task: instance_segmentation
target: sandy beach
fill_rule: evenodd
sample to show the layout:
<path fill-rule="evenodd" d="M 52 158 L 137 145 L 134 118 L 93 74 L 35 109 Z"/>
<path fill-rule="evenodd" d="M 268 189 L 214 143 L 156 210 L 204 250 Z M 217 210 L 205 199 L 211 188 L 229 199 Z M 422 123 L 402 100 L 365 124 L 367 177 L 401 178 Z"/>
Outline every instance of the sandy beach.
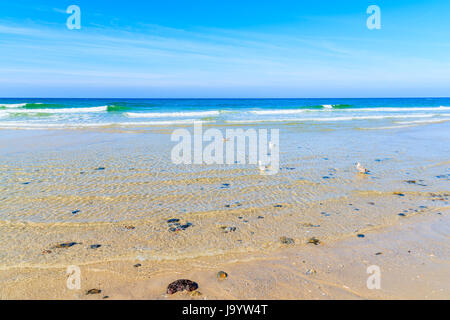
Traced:
<path fill-rule="evenodd" d="M 2 287 L 1 299 L 181 299 L 185 300 L 218 299 L 362 299 L 449 299 L 448 235 L 449 226 L 446 212 L 441 215 L 415 217 L 394 227 L 368 232 L 365 241 L 352 237 L 336 242 L 315 246 L 305 245 L 282 249 L 266 254 L 242 254 L 170 261 L 149 262 L 135 261 L 114 261 L 81 265 L 83 290 L 68 290 L 66 286 L 67 276 L 65 268 L 15 268 L 1 274 Z M 193 279 L 200 285 L 195 294 L 185 292 L 172 295 L 166 293 L 167 284 L 181 277 Z M 381 270 L 381 289 L 369 290 L 365 284 L 369 275 L 365 272 L 370 265 L 378 265 Z M 217 270 L 226 270 L 228 278 L 222 281 L 216 278 Z M 86 291 L 93 288 L 101 288 L 102 292 L 98 295 L 86 295 Z M 139 268 L 134 267 L 134 263 L 141 263 Z"/>
<path fill-rule="evenodd" d="M 0 292 L 0 299 L 450 299 L 449 269 L 448 166 L 448 123 L 397 130 L 370 130 L 360 131 L 358 139 L 349 140 L 344 130 L 300 131 L 293 127 L 283 127 L 280 136 L 281 167 L 279 175 L 262 176 L 253 165 L 176 166 L 166 159 L 171 150 L 170 129 L 164 128 L 126 131 L 90 130 L 3 131 L 0 139 L 1 153 Z M 166 293 L 168 284 L 178 279 L 190 279 L 200 285 L 195 294 L 185 292 L 172 295 Z M 67 289 L 67 266 L 78 266 L 81 271 L 81 289 Z M 367 286 L 367 268 L 374 265 L 381 269 L 381 289 L 371 290 Z M 355 168 L 355 158 L 369 167 L 372 174 L 360 175 Z M 219 270 L 228 273 L 228 279 L 217 280 Z M 102 290 L 97 294 L 85 294 L 92 289 Z"/>
<path fill-rule="evenodd" d="M 448 219 L 443 215 L 417 217 L 398 226 L 367 233 L 367 241 L 351 238 L 319 246 L 300 246 L 280 249 L 268 254 L 243 254 L 174 261 L 145 262 L 139 261 L 115 261 L 82 265 L 83 290 L 67 290 L 66 285 L 66 268 L 41 269 L 37 268 L 17 268 L 2 273 L 1 299 L 167 299 L 197 300 L 202 299 L 392 299 L 448 299 L 450 290 L 447 280 L 450 276 L 448 265 Z M 193 279 L 200 284 L 195 294 L 184 292 L 170 296 L 166 292 L 167 284 L 181 277 Z M 382 278 L 380 290 L 369 290 L 366 285 L 368 275 L 366 271 L 371 264 L 380 266 Z M 216 278 L 217 270 L 226 270 L 229 276 L 225 281 Z M 93 288 L 101 288 L 102 293 L 96 296 L 86 295 L 86 291 Z M 139 268 L 134 267 L 134 262 L 142 264 Z"/>
<path fill-rule="evenodd" d="M 346 303 L 322 300 L 415 300 L 450 300 L 450 31 L 450 1 L 322 1 L 78 1 L 0 1 L 0 298 L 20 310 L 12 300 L 65 300 L 56 304 L 104 303 L 128 314 L 136 313 L 135 303 L 143 306 L 145 315 L 164 314 L 165 318 L 193 317 L 227 318 L 257 315 L 262 318 L 280 317 L 281 312 L 291 312 L 295 319 L 309 308 L 319 315 L 323 308 L 347 314 L 351 307 Z M 94 314 L 70 305 L 65 310 L 80 310 L 85 318 Z M 55 314 L 52 301 L 47 309 Z M 377 305 L 380 315 L 387 309 Z"/>

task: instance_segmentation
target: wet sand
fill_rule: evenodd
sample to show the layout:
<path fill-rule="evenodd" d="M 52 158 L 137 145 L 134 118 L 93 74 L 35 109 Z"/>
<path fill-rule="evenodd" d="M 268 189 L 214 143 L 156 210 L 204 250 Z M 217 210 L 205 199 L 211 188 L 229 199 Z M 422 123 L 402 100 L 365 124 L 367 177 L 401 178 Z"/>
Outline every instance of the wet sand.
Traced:
<path fill-rule="evenodd" d="M 449 210 L 439 215 L 415 217 L 396 226 L 366 233 L 365 239 L 353 237 L 338 242 L 326 243 L 317 246 L 305 245 L 283 248 L 267 254 L 237 255 L 231 259 L 225 256 L 209 257 L 192 260 L 150 262 L 126 261 L 95 263 L 82 266 L 82 290 L 68 290 L 66 286 L 66 268 L 42 269 L 19 268 L 0 273 L 2 287 L 0 291 L 2 299 L 185 299 L 380 299 L 450 299 L 450 272 L 448 254 L 450 249 L 448 238 L 450 227 L 448 216 Z M 184 292 L 169 296 L 166 292 L 167 284 L 179 278 L 192 279 L 199 284 L 198 294 Z M 367 268 L 372 265 L 380 266 L 381 273 L 381 289 L 368 290 L 366 283 L 368 277 Z M 215 274 L 222 270 L 228 273 L 228 279 L 218 280 Z M 101 294 L 86 296 L 86 291 L 94 288 L 101 289 Z M 134 267 L 135 263 L 141 263 L 140 267 Z"/>
<path fill-rule="evenodd" d="M 172 145 L 165 130 L 121 132 L 81 131 L 1 131 L 0 200 L 0 299 L 102 299 L 105 295 L 112 299 L 343 299 L 363 298 L 449 299 L 449 242 L 448 199 L 449 195 L 448 124 L 397 131 L 361 131 L 354 138 L 355 131 L 335 130 L 321 132 L 285 127 L 280 134 L 281 172 L 274 176 L 260 175 L 256 167 L 248 165 L 226 166 L 174 166 L 168 158 Z M 169 297 L 165 293 L 168 283 L 185 277 L 199 283 L 201 295 L 178 294 Z M 82 290 L 66 289 L 66 268 L 71 265 L 79 266 L 82 272 Z M 368 265 L 380 265 L 383 281 L 380 290 L 367 290 Z M 372 170 L 370 175 L 359 175 L 354 168 L 357 160 Z M 86 289 L 101 288 L 102 294 L 86 296 Z M 216 280 L 216 273 L 222 270 L 230 275 L 223 281 Z M 313 237 L 321 240 L 319 245 L 307 243 Z M 281 237 L 288 237 L 293 244 L 282 244 Z"/>

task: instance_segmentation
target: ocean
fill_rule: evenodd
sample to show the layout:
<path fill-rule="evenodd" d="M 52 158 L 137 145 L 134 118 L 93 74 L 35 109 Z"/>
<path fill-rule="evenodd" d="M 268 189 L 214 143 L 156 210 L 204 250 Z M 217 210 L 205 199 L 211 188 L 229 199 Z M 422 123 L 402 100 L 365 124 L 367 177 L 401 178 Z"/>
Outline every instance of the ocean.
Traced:
<path fill-rule="evenodd" d="M 214 125 L 225 125 L 271 123 L 310 126 L 317 128 L 343 126 L 347 127 L 375 129 L 380 128 L 398 128 L 450 121 L 450 98 L 393 98 L 329 99 L 53 99 L 9 98 L 0 100 L 0 129 L 63 129 L 115 127 L 124 128 L 186 125 L 197 121 Z"/>

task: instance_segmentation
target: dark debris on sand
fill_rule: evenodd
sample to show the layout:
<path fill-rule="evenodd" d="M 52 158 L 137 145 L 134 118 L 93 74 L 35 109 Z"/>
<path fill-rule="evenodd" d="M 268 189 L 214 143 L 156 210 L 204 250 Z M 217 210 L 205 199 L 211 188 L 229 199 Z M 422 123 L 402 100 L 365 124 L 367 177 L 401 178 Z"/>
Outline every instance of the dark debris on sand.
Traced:
<path fill-rule="evenodd" d="M 184 224 L 183 225 L 180 221 L 180 219 L 169 219 L 167 222 L 169 226 L 169 231 L 172 232 L 176 232 L 183 231 L 194 225 L 192 223 L 188 222 Z"/>
<path fill-rule="evenodd" d="M 283 244 L 287 245 L 291 245 L 295 244 L 295 243 L 294 239 L 283 236 L 281 237 L 280 238 L 280 242 Z"/>
<path fill-rule="evenodd" d="M 79 244 L 80 244 L 82 243 L 73 242 L 69 242 L 67 243 L 62 243 L 55 246 L 54 248 L 69 248 Z"/>
<path fill-rule="evenodd" d="M 237 228 L 232 226 L 222 226 L 221 229 L 222 229 L 224 233 L 236 232 Z"/>
<path fill-rule="evenodd" d="M 178 292 L 187 291 L 189 292 L 194 291 L 198 289 L 198 285 L 197 283 L 190 280 L 185 279 L 181 279 L 175 281 L 168 285 L 167 292 L 169 294 L 174 294 Z"/>
<path fill-rule="evenodd" d="M 91 289 L 87 291 L 86 294 L 86 295 L 90 295 L 99 294 L 103 291 L 99 289 Z"/>
<path fill-rule="evenodd" d="M 243 205 L 239 202 L 236 202 L 230 205 L 230 204 L 225 205 L 226 208 L 231 208 L 240 207 Z"/>
<path fill-rule="evenodd" d="M 421 186 L 428 186 L 422 182 L 425 182 L 422 180 L 405 180 L 404 182 L 408 184 L 411 184 Z"/>
<path fill-rule="evenodd" d="M 313 237 L 309 239 L 308 242 L 310 244 L 318 245 L 322 242 L 320 240 L 314 237 Z"/>
<path fill-rule="evenodd" d="M 311 228 L 316 228 L 320 227 L 320 225 L 316 225 L 311 223 L 302 223 L 301 225 L 302 227 Z"/>

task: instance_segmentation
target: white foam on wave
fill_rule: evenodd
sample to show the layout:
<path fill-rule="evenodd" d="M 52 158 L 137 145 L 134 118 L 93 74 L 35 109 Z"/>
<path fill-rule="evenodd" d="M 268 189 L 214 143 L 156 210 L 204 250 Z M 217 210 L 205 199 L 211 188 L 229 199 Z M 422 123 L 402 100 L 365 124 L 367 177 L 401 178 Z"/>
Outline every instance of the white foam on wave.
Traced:
<path fill-rule="evenodd" d="M 438 107 L 395 107 L 365 108 L 341 109 L 335 109 L 335 111 L 352 111 L 357 112 L 361 111 L 368 112 L 366 111 L 381 112 L 395 112 L 416 111 L 441 111 L 450 110 L 450 107 L 442 106 Z"/>
<path fill-rule="evenodd" d="M 395 123 L 402 124 L 421 124 L 436 123 L 440 123 L 450 121 L 450 118 L 441 118 L 437 119 L 433 119 L 421 120 L 409 121 L 397 122 Z"/>
<path fill-rule="evenodd" d="M 200 111 L 198 112 L 177 112 L 155 113 L 133 113 L 131 112 L 125 113 L 126 116 L 132 118 L 151 118 L 172 117 L 187 117 L 208 116 L 216 116 L 220 115 L 220 111 Z"/>
<path fill-rule="evenodd" d="M 10 113 L 29 113 L 33 114 L 40 113 L 46 113 L 51 114 L 60 113 L 83 113 L 100 112 L 107 111 L 108 106 L 100 106 L 98 107 L 76 108 L 54 109 L 44 108 L 46 109 L 20 109 L 4 110 L 5 112 Z"/>
<path fill-rule="evenodd" d="M 231 123 L 249 123 L 272 122 L 304 122 L 308 121 L 321 122 L 348 121 L 357 120 L 372 120 L 394 118 L 415 118 L 432 117 L 437 116 L 434 114 L 405 114 L 401 115 L 389 115 L 359 116 L 337 117 L 331 117 L 309 118 L 294 118 L 272 119 L 259 119 L 237 120 L 228 120 L 224 122 Z"/>
<path fill-rule="evenodd" d="M 23 107 L 27 105 L 27 103 L 22 103 L 18 104 L 0 104 L 0 107 L 11 108 L 19 108 Z"/>
<path fill-rule="evenodd" d="M 390 112 L 429 111 L 441 111 L 450 110 L 450 107 L 445 106 L 435 107 L 394 107 L 354 108 L 342 108 L 335 109 L 333 105 L 322 105 L 323 109 L 306 108 L 302 109 L 289 109 L 267 110 L 255 110 L 249 111 L 249 113 L 257 115 L 297 114 L 314 111 L 319 112 L 357 112 Z"/>
<path fill-rule="evenodd" d="M 204 121 L 196 119 L 184 119 L 182 120 L 178 120 L 158 121 L 154 121 L 134 122 L 125 122 L 117 123 L 114 125 L 123 126 L 140 126 L 138 125 L 145 126 L 149 126 L 170 125 L 180 125 L 184 124 L 205 123 L 213 123 L 216 121 Z"/>
<path fill-rule="evenodd" d="M 96 126 L 100 127 L 112 125 L 114 123 L 45 123 L 37 122 L 33 123 L 29 122 L 22 122 L 10 121 L 8 122 L 0 122 L 0 127 L 3 128 L 27 128 L 25 127 L 34 128 L 53 128 L 76 127 L 94 127 Z"/>
<path fill-rule="evenodd" d="M 117 127 L 135 127 L 156 126 L 179 125 L 199 123 L 212 123 L 216 121 L 203 121 L 195 119 L 184 119 L 186 120 L 162 121 L 133 122 L 118 122 L 114 123 L 112 122 L 108 123 L 102 122 L 104 123 L 35 123 L 14 121 L 4 122 L 0 122 L 0 128 L 3 129 L 65 129 L 88 128 L 94 128 Z"/>
<path fill-rule="evenodd" d="M 308 110 L 307 109 L 282 109 L 280 110 L 255 110 L 249 111 L 249 113 L 257 115 L 267 115 L 286 114 L 294 114 L 303 113 L 307 111 Z M 312 109 L 308 109 L 309 110 L 313 110 Z"/>
<path fill-rule="evenodd" d="M 389 126 L 379 127 L 367 128 L 363 128 L 361 129 L 368 130 L 382 130 L 395 129 L 408 128 L 416 126 L 417 125 L 411 124 L 409 125 L 403 125 Z"/>

